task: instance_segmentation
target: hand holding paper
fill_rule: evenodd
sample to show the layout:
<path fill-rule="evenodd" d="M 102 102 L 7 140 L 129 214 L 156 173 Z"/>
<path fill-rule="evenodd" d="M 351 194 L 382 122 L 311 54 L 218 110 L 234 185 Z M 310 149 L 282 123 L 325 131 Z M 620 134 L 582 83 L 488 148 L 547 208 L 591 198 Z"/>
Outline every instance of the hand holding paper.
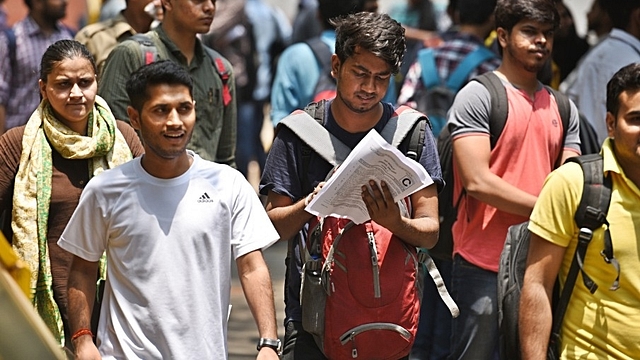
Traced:
<path fill-rule="evenodd" d="M 347 158 L 305 209 L 309 213 L 320 216 L 333 216 L 352 219 L 356 224 L 363 223 L 371 218 L 362 197 L 362 185 L 368 185 L 370 180 L 374 180 L 378 185 L 383 180 L 386 184 L 394 202 L 398 201 L 411 194 L 429 185 L 433 182 L 424 168 L 416 162 L 408 158 L 394 147 L 386 142 L 375 130 L 371 130 L 365 137 L 351 152 Z"/>

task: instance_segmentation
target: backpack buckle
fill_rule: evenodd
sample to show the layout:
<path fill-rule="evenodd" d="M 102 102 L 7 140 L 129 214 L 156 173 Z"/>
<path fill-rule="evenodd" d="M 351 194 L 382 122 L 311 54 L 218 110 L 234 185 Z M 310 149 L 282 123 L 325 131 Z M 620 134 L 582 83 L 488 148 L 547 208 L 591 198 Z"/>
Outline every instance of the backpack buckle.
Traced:
<path fill-rule="evenodd" d="M 600 225 L 600 224 L 604 224 L 608 225 L 608 220 L 607 222 L 606 215 L 600 210 L 602 209 L 595 208 L 591 206 L 587 206 L 586 208 L 585 215 L 585 219 L 592 221 L 597 224 Z"/>
<path fill-rule="evenodd" d="M 584 227 L 582 229 L 581 227 L 578 236 L 578 240 L 579 242 L 583 242 L 587 244 L 591 241 L 593 234 L 592 230 L 588 228 Z"/>

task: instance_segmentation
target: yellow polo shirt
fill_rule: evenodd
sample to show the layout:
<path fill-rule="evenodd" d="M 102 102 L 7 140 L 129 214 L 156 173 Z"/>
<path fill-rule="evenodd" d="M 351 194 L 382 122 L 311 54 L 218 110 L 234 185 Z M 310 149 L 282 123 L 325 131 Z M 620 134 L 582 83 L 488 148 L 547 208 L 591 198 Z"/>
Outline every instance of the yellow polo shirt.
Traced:
<path fill-rule="evenodd" d="M 613 183 L 612 197 L 607 217 L 609 222 L 614 254 L 621 266 L 620 287 L 617 291 L 609 290 L 617 274 L 613 266 L 605 262 L 599 253 L 604 247 L 604 227 L 596 231 L 588 248 L 584 264 L 586 272 L 599 287 L 592 295 L 583 284 L 582 277 L 578 276 L 562 326 L 561 359 L 640 359 L 640 189 L 626 177 L 615 158 L 611 139 L 606 139 L 601 152 L 604 158 L 604 171 L 612 177 Z M 583 187 L 583 175 L 579 165 L 575 163 L 569 163 L 552 172 L 547 178 L 531 216 L 529 230 L 554 244 L 567 248 L 560 271 L 561 282 L 566 278 L 577 243 L 578 229 L 573 218 L 580 201 Z"/>

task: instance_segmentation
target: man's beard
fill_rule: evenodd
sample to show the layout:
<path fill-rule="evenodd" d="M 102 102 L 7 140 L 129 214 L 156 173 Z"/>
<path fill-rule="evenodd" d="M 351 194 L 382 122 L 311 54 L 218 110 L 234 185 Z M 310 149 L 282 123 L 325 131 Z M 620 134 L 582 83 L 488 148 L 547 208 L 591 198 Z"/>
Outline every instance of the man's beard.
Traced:
<path fill-rule="evenodd" d="M 534 63 L 525 61 L 520 58 L 513 49 L 509 43 L 506 48 L 506 49 L 514 60 L 522 66 L 527 72 L 537 73 L 544 68 L 549 57 L 549 54 L 545 57 L 544 61 L 540 62 L 536 62 Z"/>

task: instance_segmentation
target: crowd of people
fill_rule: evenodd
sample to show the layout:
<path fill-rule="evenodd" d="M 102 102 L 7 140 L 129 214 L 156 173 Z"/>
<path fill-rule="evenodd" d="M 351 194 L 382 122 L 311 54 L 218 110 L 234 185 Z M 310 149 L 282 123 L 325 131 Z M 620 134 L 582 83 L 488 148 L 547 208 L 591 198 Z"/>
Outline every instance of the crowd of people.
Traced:
<path fill-rule="evenodd" d="M 0 0 L 0 231 L 31 270 L 31 302 L 60 347 L 79 359 L 228 358 L 227 327 L 230 306 L 231 262 L 236 263 L 243 291 L 259 332 L 257 359 L 327 359 L 332 343 L 308 325 L 308 303 L 303 303 L 310 255 L 333 259 L 322 269 L 358 271 L 332 245 L 313 243 L 318 231 L 324 240 L 332 236 L 307 209 L 338 166 L 286 123 L 304 111 L 331 141 L 325 147 L 352 150 L 371 130 L 387 135 L 409 106 L 435 119 L 436 105 L 444 121 L 433 128 L 424 114 L 394 146 L 428 172 L 427 186 L 396 202 L 387 183 L 371 178 L 358 194 L 370 220 L 338 228 L 339 235 L 354 242 L 359 228 L 371 249 L 375 298 L 380 298 L 380 268 L 389 242 L 400 242 L 416 260 L 415 286 L 424 290 L 411 328 L 391 327 L 404 338 L 401 349 L 389 359 L 430 360 L 504 360 L 500 347 L 498 272 L 508 228 L 529 220 L 531 244 L 523 286 L 519 326 L 522 359 L 546 359 L 553 318 L 554 283 L 564 284 L 582 231 L 575 222 L 584 185 L 581 167 L 566 160 L 586 154 L 583 133 L 595 133 L 604 175 L 612 189 L 602 228 L 595 229 L 582 269 L 601 287 L 594 292 L 579 280 L 573 290 L 557 344 L 560 359 L 639 359 L 640 351 L 635 319 L 640 319 L 640 249 L 640 0 L 594 1 L 587 16 L 589 35 L 579 36 L 569 6 L 561 0 L 450 0 L 445 10 L 428 0 L 408 0 L 383 11 L 375 0 L 300 0 L 297 18 L 289 21 L 282 10 L 264 0 L 127 0 L 120 12 L 76 30 L 63 24 L 67 2 L 52 0 L 25 0 L 28 16 L 9 26 Z M 261 252 L 278 241 L 287 241 L 284 324 L 277 324 L 271 276 Z M 382 353 L 391 325 L 364 324 L 338 339 L 354 359 L 366 346 Z M 451 188 L 454 224 L 444 230 L 438 195 Z M 432 251 L 433 262 L 426 259 L 444 231 L 451 233 L 447 251 Z M 451 173 L 444 174 L 442 141 L 450 141 Z M 391 234 L 382 247 L 376 244 L 370 223 Z M 258 163 L 260 184 L 249 184 L 250 163 Z M 337 291 L 327 274 L 320 277 L 328 297 Z M 262 129 L 272 124 L 275 136 L 265 144 Z M 448 288 L 459 315 L 442 298 Z M 506 106 L 498 131 L 496 106 Z M 616 267 L 605 255 L 613 242 Z M 105 2 L 105 15 L 114 4 L 113 0 Z M 373 331 L 375 342 L 360 332 Z"/>

